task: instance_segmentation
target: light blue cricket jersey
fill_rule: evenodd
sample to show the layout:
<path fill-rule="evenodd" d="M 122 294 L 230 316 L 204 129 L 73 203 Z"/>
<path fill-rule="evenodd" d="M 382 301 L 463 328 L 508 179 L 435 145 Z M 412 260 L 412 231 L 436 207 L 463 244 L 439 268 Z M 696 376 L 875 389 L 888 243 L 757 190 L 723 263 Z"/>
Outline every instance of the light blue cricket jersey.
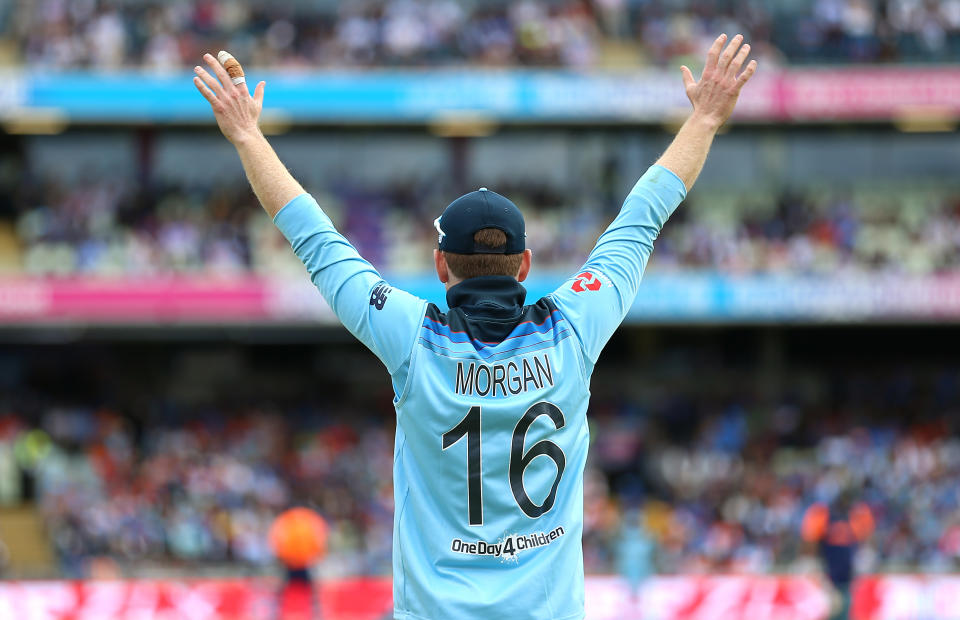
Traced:
<path fill-rule="evenodd" d="M 660 229 L 685 196 L 684 184 L 670 171 L 655 165 L 636 183 L 618 217 L 603 234 L 582 268 L 549 296 L 525 306 L 525 289 L 512 277 L 471 278 L 447 291 L 448 313 L 401 290 L 391 288 L 334 227 L 310 195 L 297 196 L 274 218 L 320 291 L 344 325 L 379 357 L 392 377 L 397 415 L 394 475 L 395 503 L 393 565 L 395 618 L 436 620 L 496 618 L 558 620 L 584 617 L 584 583 L 581 539 L 583 520 L 583 475 L 589 441 L 586 416 L 591 374 L 601 350 L 633 304 L 643 272 Z"/>

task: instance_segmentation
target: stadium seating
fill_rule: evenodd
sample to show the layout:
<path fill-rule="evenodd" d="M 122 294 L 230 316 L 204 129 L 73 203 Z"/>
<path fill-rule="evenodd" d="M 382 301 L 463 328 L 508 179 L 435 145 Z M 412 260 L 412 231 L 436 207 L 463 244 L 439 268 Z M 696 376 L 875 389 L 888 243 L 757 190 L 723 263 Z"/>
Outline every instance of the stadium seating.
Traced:
<path fill-rule="evenodd" d="M 0 36 L 8 61 L 56 69 L 85 68 L 108 70 L 134 66 L 163 72 L 191 65 L 202 49 L 229 47 L 257 66 L 273 66 L 297 70 L 320 67 L 511 65 L 574 67 L 664 65 L 700 60 L 701 48 L 720 30 L 748 33 L 756 55 L 772 65 L 787 61 L 792 63 L 937 62 L 956 60 L 960 51 L 960 10 L 954 1 L 923 3 L 904 0 L 876 3 L 859 0 L 804 0 L 786 3 L 757 3 L 744 0 L 701 2 L 642 2 L 618 0 L 603 2 L 526 0 L 522 2 L 486 2 L 468 7 L 452 0 L 389 0 L 367 3 L 304 2 L 279 5 L 262 0 L 223 4 L 200 0 L 165 5 L 141 0 L 117 4 L 32 2 L 13 5 L 0 14 Z"/>
<path fill-rule="evenodd" d="M 636 394 L 624 394 L 613 387 L 631 376 L 619 353 L 598 370 L 606 379 L 595 387 L 590 414 L 593 442 L 586 481 L 584 552 L 589 573 L 615 573 L 622 529 L 639 516 L 656 544 L 655 567 L 668 573 L 789 571 L 807 555 L 797 534 L 804 510 L 815 501 L 828 501 L 843 491 L 854 491 L 873 508 L 878 527 L 865 558 L 872 570 L 941 570 L 955 566 L 960 553 L 954 516 L 960 508 L 954 488 L 960 481 L 960 442 L 951 433 L 950 409 L 960 391 L 960 370 L 943 367 L 931 373 L 909 369 L 886 357 L 870 373 L 790 370 L 784 375 L 804 378 L 761 405 L 752 394 L 755 367 L 741 366 L 703 383 L 698 390 L 680 393 L 686 375 L 673 369 L 714 367 L 680 348 L 662 350 L 658 357 L 675 360 L 670 366 L 645 370 Z M 294 497 L 319 509 L 330 522 L 330 554 L 323 564 L 325 574 L 382 574 L 389 571 L 392 500 L 390 478 L 393 421 L 388 398 L 353 397 L 287 404 L 285 415 L 228 402 L 192 405 L 191 389 L 184 383 L 180 393 L 152 405 L 163 417 L 134 415 L 129 407 L 106 407 L 101 399 L 62 394 L 56 403 L 31 390 L 17 390 L 0 399 L 0 453 L 15 450 L 33 428 L 51 438 L 50 450 L 37 463 L 20 462 L 35 483 L 36 497 L 63 575 L 89 575 L 93 558 L 108 558 L 129 571 L 185 565 L 238 572 L 270 572 L 274 562 L 265 537 L 273 517 Z M 214 368 L 233 368 L 221 382 L 244 371 L 220 352 L 218 365 L 196 375 L 197 384 L 210 382 Z M 378 371 L 373 358 L 360 358 L 351 366 L 364 377 Z M 119 373 L 128 390 L 150 389 L 136 373 Z M 274 371 L 296 374 L 296 358 L 275 365 Z M 163 355 L 184 360 L 196 355 L 175 348 Z M 93 393 L 111 388 L 100 378 Z M 863 410 L 871 411 L 869 421 L 859 422 Z M 119 369 L 108 355 L 104 367 Z M 925 400 L 933 388 L 938 399 Z M 305 375 L 294 383 L 309 384 Z"/>
<path fill-rule="evenodd" d="M 881 188 L 873 184 L 840 189 L 830 187 L 767 193 L 716 190 L 696 194 L 664 231 L 651 264 L 651 271 L 720 271 L 733 274 L 772 273 L 792 275 L 891 274 L 922 276 L 960 270 L 960 255 L 953 249 L 959 236 L 957 207 L 960 195 L 951 185 Z M 248 273 L 299 274 L 299 266 L 238 178 L 235 184 L 202 189 L 171 185 L 134 193 L 131 184 L 118 184 L 117 180 L 53 186 L 40 193 L 27 192 L 15 208 L 20 251 L 6 242 L 5 273 L 45 276 L 56 275 L 134 276 L 146 273 L 228 276 Z M 342 185 L 320 193 L 341 229 L 363 254 L 387 274 L 421 273 L 436 239 L 425 223 L 445 206 L 435 199 L 413 207 L 402 186 L 377 188 Z M 508 192 L 527 213 L 530 243 L 540 268 L 556 271 L 575 270 L 610 217 L 604 209 L 586 209 L 563 191 L 520 185 Z M 566 230 L 582 231 L 575 239 L 561 234 Z"/>

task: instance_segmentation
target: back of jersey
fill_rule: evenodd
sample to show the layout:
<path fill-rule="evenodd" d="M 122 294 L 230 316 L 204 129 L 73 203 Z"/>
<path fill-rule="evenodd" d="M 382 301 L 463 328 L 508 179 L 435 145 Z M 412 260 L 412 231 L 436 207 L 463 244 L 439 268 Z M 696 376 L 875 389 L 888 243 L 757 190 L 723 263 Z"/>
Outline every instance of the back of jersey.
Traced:
<path fill-rule="evenodd" d="M 532 306 L 484 305 L 489 296 L 522 287 L 511 279 L 482 278 L 470 285 L 492 289 L 474 291 L 474 298 L 444 315 L 434 306 L 428 306 L 404 388 L 397 403 L 398 427 L 395 472 L 396 511 L 394 577 L 396 618 L 477 618 L 494 617 L 552 619 L 583 617 L 583 567 L 581 541 L 583 503 L 582 476 L 589 444 L 586 411 L 589 394 L 583 356 L 573 329 L 549 297 Z"/>
<path fill-rule="evenodd" d="M 301 195 L 284 207 L 274 219 L 343 325 L 381 359 L 393 382 L 398 419 L 395 455 L 394 601 L 396 618 L 433 620 L 495 618 L 558 620 L 583 617 L 582 480 L 588 445 L 586 417 L 589 377 L 602 349 L 629 310 L 658 232 L 686 193 L 681 180 L 669 171 L 656 165 L 641 178 L 579 272 L 538 303 L 525 307 L 525 290 L 514 277 L 492 276 L 468 279 L 447 290 L 448 314 L 404 291 L 392 289 L 337 231 L 310 195 Z"/>

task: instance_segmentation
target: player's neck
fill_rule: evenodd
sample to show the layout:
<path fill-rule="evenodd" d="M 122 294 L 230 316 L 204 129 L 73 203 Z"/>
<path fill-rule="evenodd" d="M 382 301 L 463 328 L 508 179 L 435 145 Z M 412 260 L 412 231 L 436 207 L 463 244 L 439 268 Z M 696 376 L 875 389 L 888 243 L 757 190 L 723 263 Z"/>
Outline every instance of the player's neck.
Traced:
<path fill-rule="evenodd" d="M 523 306 L 526 295 L 526 289 L 512 276 L 482 276 L 461 281 L 448 288 L 446 298 L 449 307 L 492 306 L 506 309 Z"/>

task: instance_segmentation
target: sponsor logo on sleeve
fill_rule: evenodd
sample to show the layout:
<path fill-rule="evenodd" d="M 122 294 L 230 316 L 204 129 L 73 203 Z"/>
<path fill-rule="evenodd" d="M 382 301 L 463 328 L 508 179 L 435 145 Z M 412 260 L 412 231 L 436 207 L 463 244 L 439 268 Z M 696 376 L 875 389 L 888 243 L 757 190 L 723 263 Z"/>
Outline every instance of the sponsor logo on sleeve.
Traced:
<path fill-rule="evenodd" d="M 598 291 L 602 286 L 601 278 L 589 271 L 584 271 L 576 276 L 576 278 L 571 287 L 574 292 L 581 293 L 588 291 Z"/>
<path fill-rule="evenodd" d="M 387 296 L 392 292 L 392 288 L 384 284 L 379 284 L 372 291 L 370 299 L 370 305 L 375 307 L 378 310 L 382 310 L 387 300 Z"/>

